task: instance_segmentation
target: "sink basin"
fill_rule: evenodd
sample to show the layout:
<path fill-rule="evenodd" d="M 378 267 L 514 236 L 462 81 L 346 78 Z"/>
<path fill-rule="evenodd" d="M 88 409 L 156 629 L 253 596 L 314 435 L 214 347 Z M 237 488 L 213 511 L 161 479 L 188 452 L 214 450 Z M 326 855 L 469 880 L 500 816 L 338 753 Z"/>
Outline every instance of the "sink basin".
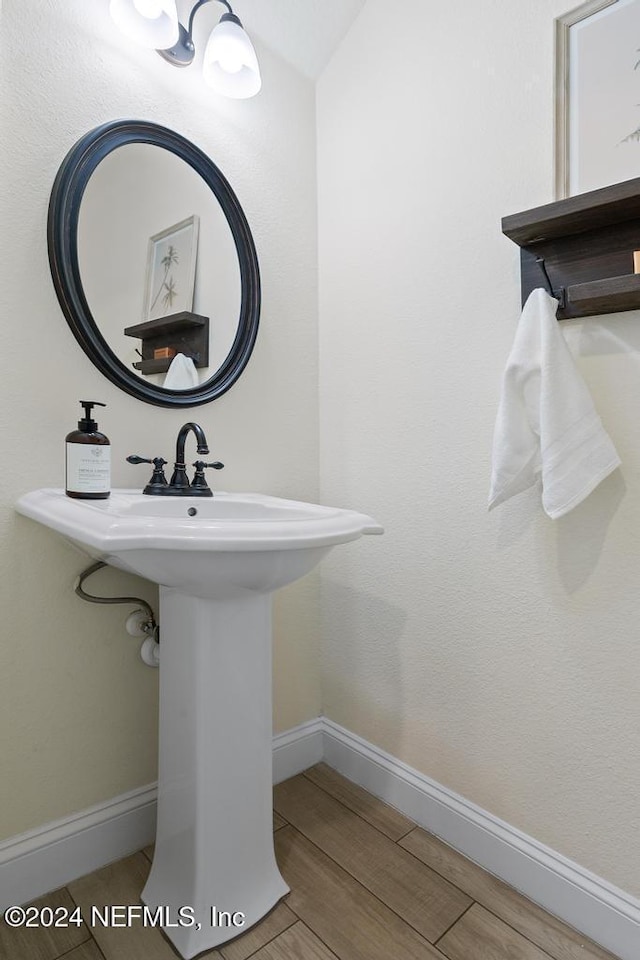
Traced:
<path fill-rule="evenodd" d="M 252 493 L 218 493 L 211 499 L 193 497 L 177 498 L 145 496 L 134 490 L 114 490 L 107 500 L 78 500 L 67 497 L 63 490 L 43 489 L 28 493 L 17 502 L 18 511 L 61 534 L 92 557 L 165 586 L 177 588 L 193 596 L 225 599 L 249 591 L 272 591 L 308 573 L 333 545 L 357 539 L 363 534 L 381 533 L 383 529 L 368 516 L 350 511 Z"/>
<path fill-rule="evenodd" d="M 152 910 L 162 905 L 172 918 L 187 904 L 194 912 L 195 925 L 167 925 L 164 932 L 185 959 L 226 942 L 256 923 L 289 891 L 274 860 L 272 826 L 271 597 L 273 591 L 307 573 L 336 545 L 384 531 L 373 519 L 360 513 L 256 494 L 217 493 L 212 499 L 147 497 L 133 490 L 114 490 L 108 500 L 69 499 L 62 490 L 44 489 L 25 494 L 17 503 L 18 511 L 52 529 L 92 557 L 159 583 L 160 673 L 158 816 L 154 863 L 141 898 Z M 222 914 L 242 918 L 241 926 L 211 925 L 212 904 Z"/>

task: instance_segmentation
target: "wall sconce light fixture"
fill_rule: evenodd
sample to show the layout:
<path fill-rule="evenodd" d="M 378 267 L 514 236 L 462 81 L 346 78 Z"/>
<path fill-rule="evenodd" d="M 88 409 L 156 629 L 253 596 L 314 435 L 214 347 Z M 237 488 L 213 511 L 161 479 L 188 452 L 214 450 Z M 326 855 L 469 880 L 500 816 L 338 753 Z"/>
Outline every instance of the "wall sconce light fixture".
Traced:
<path fill-rule="evenodd" d="M 122 33 L 138 44 L 154 49 L 168 62 L 176 66 L 187 67 L 193 62 L 195 54 L 192 31 L 195 14 L 208 0 L 197 0 L 191 11 L 187 28 L 179 22 L 175 0 L 110 0 L 110 14 Z M 253 45 L 227 0 L 216 0 L 228 8 L 209 37 L 203 60 L 203 76 L 206 83 L 219 93 L 232 98 L 248 98 L 258 93 L 261 87 L 261 78 L 257 59 Z"/>

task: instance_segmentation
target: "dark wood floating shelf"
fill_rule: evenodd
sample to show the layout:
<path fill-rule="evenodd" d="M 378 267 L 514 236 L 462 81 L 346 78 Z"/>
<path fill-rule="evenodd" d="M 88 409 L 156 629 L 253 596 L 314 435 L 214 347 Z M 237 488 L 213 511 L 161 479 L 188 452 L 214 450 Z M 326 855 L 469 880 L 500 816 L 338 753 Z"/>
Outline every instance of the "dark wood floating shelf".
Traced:
<path fill-rule="evenodd" d="M 124 331 L 125 335 L 142 340 L 142 360 L 132 366 L 145 375 L 166 372 L 171 364 L 171 359 L 154 359 L 154 350 L 168 347 L 193 359 L 195 366 L 199 368 L 207 367 L 209 363 L 209 318 L 186 311 L 126 327 Z"/>
<path fill-rule="evenodd" d="M 640 177 L 503 218 L 501 231 L 521 247 L 521 282 L 523 303 L 535 287 L 550 287 L 540 261 L 546 269 L 553 293 L 560 301 L 558 320 L 636 309 L 640 309 L 640 274 L 634 274 L 633 252 L 640 249 Z"/>
<path fill-rule="evenodd" d="M 592 281 L 574 285 L 567 287 L 567 302 L 577 310 L 587 306 L 591 314 L 632 310 L 640 307 L 640 274 L 630 274 L 621 276 Z"/>

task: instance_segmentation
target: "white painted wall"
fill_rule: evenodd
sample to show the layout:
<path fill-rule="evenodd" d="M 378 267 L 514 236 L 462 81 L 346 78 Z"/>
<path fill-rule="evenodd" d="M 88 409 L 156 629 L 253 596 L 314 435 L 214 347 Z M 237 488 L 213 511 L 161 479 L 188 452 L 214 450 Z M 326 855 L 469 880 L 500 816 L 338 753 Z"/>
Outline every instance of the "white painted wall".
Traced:
<path fill-rule="evenodd" d="M 265 82 L 259 98 L 244 102 L 222 100 L 203 87 L 197 69 L 173 71 L 154 53 L 125 45 L 109 19 L 107 2 L 4 0 L 0 36 L 0 174 L 2 366 L 0 416 L 2 479 L 0 486 L 0 839 L 120 794 L 155 779 L 157 674 L 138 661 L 138 645 L 123 632 L 127 608 L 101 608 L 82 603 L 72 592 L 74 579 L 88 561 L 48 531 L 13 513 L 15 499 L 30 488 L 63 484 L 64 438 L 79 418 L 78 399 L 94 398 L 107 404 L 98 421 L 112 441 L 114 486 L 143 486 L 147 473 L 123 462 L 129 452 L 171 457 L 180 424 L 193 417 L 206 428 L 213 455 L 227 464 L 216 483 L 230 490 L 256 490 L 314 500 L 317 496 L 317 386 L 315 133 L 313 86 L 265 49 L 258 49 Z M 178 413 L 140 403 L 115 388 L 95 370 L 71 335 L 55 297 L 47 262 L 46 223 L 49 194 L 58 166 L 73 143 L 95 125 L 120 116 L 153 120 L 177 130 L 208 153 L 231 182 L 251 225 L 262 270 L 264 310 L 256 348 L 243 377 L 220 401 Z M 275 612 L 275 728 L 286 729 L 321 712 L 315 664 L 315 582 L 310 578 L 282 593 Z M 139 593 L 153 600 L 152 586 L 111 570 L 95 586 L 96 592 Z M 199 31 L 213 28 L 213 3 L 209 24 L 204 10 Z"/>
<path fill-rule="evenodd" d="M 623 466 L 567 518 L 553 522 L 542 513 L 539 494 L 533 491 L 487 515 L 490 446 L 501 378 L 519 310 L 519 250 L 500 233 L 500 218 L 553 199 L 553 19 L 570 5 L 562 0 L 499 0 L 477 5 L 408 0 L 395 15 L 384 0 L 369 0 L 318 84 L 321 476 L 321 499 L 370 512 L 387 527 L 384 539 L 365 540 L 332 554 L 322 567 L 324 714 L 636 896 L 640 894 L 637 743 L 640 726 L 640 533 L 640 313 L 576 323 L 569 334 L 597 407 L 623 459 Z"/>

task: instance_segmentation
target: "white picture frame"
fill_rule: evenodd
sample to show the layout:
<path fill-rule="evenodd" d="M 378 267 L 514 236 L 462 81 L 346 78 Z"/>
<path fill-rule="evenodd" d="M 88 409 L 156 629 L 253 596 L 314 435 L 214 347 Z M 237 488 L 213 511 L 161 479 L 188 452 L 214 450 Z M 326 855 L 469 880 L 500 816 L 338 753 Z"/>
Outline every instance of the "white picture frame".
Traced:
<path fill-rule="evenodd" d="M 199 228 L 199 216 L 193 215 L 149 237 L 143 311 L 143 321 L 151 320 L 193 309 Z"/>
<path fill-rule="evenodd" d="M 640 58 L 640 0 L 589 0 L 555 20 L 555 87 L 556 93 L 555 126 L 555 187 L 557 200 L 640 176 L 640 66 L 635 67 Z"/>

